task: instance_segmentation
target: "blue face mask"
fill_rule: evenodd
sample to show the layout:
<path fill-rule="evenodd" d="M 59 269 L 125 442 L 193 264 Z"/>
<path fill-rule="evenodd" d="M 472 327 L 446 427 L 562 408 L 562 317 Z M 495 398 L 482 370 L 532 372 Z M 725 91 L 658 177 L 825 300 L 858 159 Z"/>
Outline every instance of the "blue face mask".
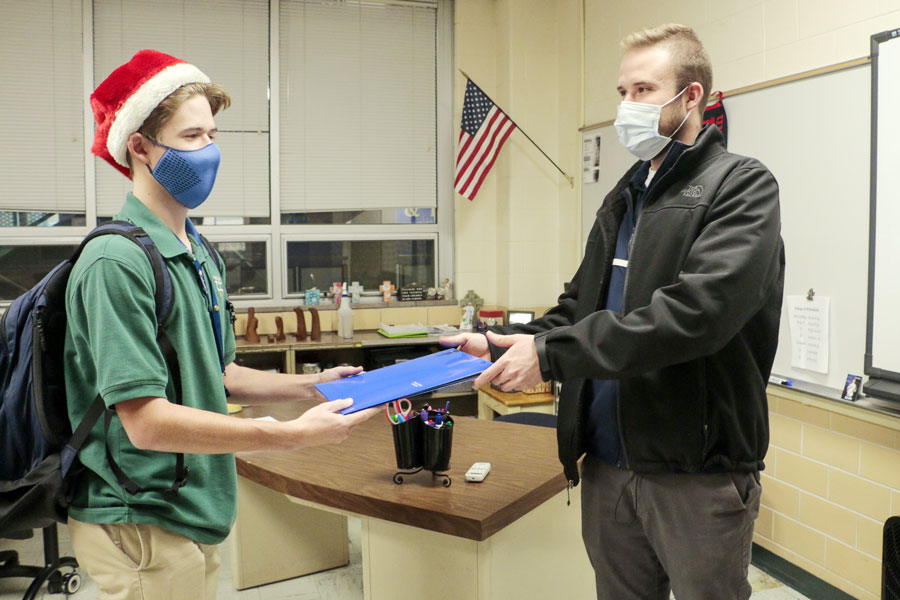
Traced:
<path fill-rule="evenodd" d="M 220 148 L 213 142 L 204 147 L 196 150 L 181 150 L 169 147 L 148 138 L 152 143 L 167 149 L 154 169 L 149 169 L 153 177 L 180 203 L 190 209 L 196 208 L 207 199 L 214 185 L 221 158 Z"/>

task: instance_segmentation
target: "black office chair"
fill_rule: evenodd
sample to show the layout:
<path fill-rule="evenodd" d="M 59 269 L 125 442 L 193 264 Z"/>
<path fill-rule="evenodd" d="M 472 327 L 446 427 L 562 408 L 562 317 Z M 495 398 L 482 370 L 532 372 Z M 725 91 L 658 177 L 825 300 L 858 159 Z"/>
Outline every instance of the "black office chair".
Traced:
<path fill-rule="evenodd" d="M 891 516 L 885 523 L 883 531 L 883 551 L 882 600 L 900 600 L 900 516 Z"/>
<path fill-rule="evenodd" d="M 59 557 L 58 533 L 56 524 L 52 524 L 42 529 L 44 552 L 44 566 L 19 564 L 18 552 L 12 550 L 0 551 L 0 578 L 31 578 L 32 582 L 23 596 L 23 600 L 34 600 L 46 581 L 48 588 L 48 592 L 52 594 L 74 594 L 81 588 L 81 577 L 75 570 L 79 565 L 74 557 Z M 11 535 L 9 539 L 27 539 L 33 536 L 33 531 L 27 531 L 20 534 Z M 60 570 L 64 568 L 72 568 L 67 573 Z"/>
<path fill-rule="evenodd" d="M 494 418 L 495 421 L 500 421 L 516 423 L 537 426 L 556 428 L 557 420 L 556 415 L 550 414 L 522 411 L 524 412 L 511 413 L 504 415 L 499 415 Z"/>

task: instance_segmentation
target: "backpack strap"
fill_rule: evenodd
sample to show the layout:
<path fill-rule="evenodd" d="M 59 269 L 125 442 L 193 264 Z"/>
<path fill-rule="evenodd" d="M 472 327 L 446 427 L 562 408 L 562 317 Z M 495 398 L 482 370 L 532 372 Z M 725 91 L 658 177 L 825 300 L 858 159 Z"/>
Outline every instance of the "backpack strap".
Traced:
<path fill-rule="evenodd" d="M 162 256 L 152 239 L 142 228 L 125 221 L 112 221 L 99 226 L 87 235 L 71 259 L 74 264 L 87 243 L 94 238 L 104 235 L 119 235 L 131 240 L 143 250 L 152 267 L 155 281 L 155 297 L 157 328 L 157 342 L 163 355 L 172 381 L 175 394 L 174 404 L 183 405 L 182 386 L 179 360 L 175 347 L 167 333 L 165 325 L 174 305 L 174 290 L 170 274 Z M 156 488 L 142 488 L 127 476 L 114 459 L 106 442 L 111 421 L 115 408 L 107 408 L 98 394 L 76 431 L 69 445 L 73 447 L 76 454 L 88 433 L 99 418 L 99 414 L 104 414 L 104 440 L 107 460 L 120 485 L 130 494 L 151 490 L 169 492 L 176 492 L 185 485 L 189 468 L 185 466 L 183 453 L 176 453 L 175 477 L 172 486 L 160 490 Z M 86 421 L 92 421 L 79 440 L 79 434 Z"/>
<path fill-rule="evenodd" d="M 174 303 L 174 290 L 170 275 L 161 254 L 150 236 L 141 228 L 129 222 L 114 220 L 97 227 L 86 236 L 71 258 L 71 263 L 75 263 L 88 242 L 103 235 L 116 234 L 131 240 L 143 250 L 149 261 L 153 270 L 155 285 L 156 318 L 159 328 L 164 325 L 171 313 Z"/>

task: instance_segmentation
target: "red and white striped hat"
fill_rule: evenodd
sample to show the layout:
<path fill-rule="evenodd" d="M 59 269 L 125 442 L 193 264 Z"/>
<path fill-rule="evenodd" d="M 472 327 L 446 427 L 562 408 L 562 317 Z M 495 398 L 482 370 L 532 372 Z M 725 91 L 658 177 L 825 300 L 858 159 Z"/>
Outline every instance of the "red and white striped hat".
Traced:
<path fill-rule="evenodd" d="M 92 151 L 96 155 L 106 160 L 124 174 L 130 178 L 127 157 L 127 141 L 130 134 L 137 131 L 157 106 L 174 91 L 184 85 L 198 82 L 207 83 L 211 80 L 196 67 L 182 60 L 154 50 L 146 49 L 137 52 L 131 60 L 117 68 L 98 86 L 91 96 L 91 104 L 97 126 Z"/>

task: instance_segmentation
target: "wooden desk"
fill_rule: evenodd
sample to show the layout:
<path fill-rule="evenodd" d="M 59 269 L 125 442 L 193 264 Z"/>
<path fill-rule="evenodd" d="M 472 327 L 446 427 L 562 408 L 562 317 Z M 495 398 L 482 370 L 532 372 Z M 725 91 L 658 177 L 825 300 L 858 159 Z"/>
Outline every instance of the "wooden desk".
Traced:
<path fill-rule="evenodd" d="M 553 414 L 555 397 L 553 393 L 526 394 L 521 392 L 507 393 L 493 388 L 489 385 L 484 385 L 478 391 L 478 419 L 493 419 L 496 413 L 502 415 L 526 411 Z"/>
<path fill-rule="evenodd" d="M 324 568 L 319 564 L 306 569 L 284 545 L 306 546 L 315 549 L 342 537 L 344 547 L 347 543 L 345 522 L 323 527 L 321 518 L 348 514 L 362 519 L 362 556 L 365 597 L 372 600 L 438 598 L 474 600 L 518 598 L 591 597 L 595 593 L 593 573 L 583 547 L 580 532 L 580 489 L 571 492 L 571 506 L 566 506 L 566 484 L 557 458 L 556 437 L 553 429 L 458 417 L 455 425 L 451 467 L 452 487 L 444 487 L 426 471 L 408 477 L 402 486 L 391 482 L 396 468 L 390 424 L 380 414 L 359 426 L 344 444 L 310 448 L 298 451 L 242 453 L 237 458 L 240 487 L 238 518 L 234 533 L 232 571 L 235 582 L 249 581 L 254 573 L 244 573 L 247 558 L 258 564 L 274 565 L 275 581 Z M 240 417 L 271 415 L 283 420 L 299 415 L 306 403 L 244 409 Z M 464 472 L 475 461 L 491 461 L 493 470 L 482 484 L 465 483 Z M 301 505 L 294 512 L 284 496 Z M 307 526 L 319 528 L 303 533 Z"/>

